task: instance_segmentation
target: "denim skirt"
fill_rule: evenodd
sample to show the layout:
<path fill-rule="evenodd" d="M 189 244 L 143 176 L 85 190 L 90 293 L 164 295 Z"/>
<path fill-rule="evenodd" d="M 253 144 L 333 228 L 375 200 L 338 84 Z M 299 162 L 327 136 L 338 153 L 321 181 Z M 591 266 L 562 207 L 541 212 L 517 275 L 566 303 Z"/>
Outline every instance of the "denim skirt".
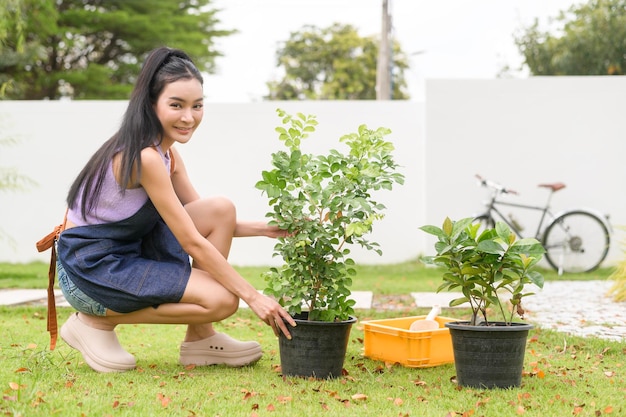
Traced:
<path fill-rule="evenodd" d="M 89 297 L 101 304 L 106 308 L 119 313 L 128 313 L 148 307 L 156 307 L 161 304 L 180 302 L 188 282 L 191 271 L 190 260 L 149 199 L 146 204 L 134 215 L 122 221 L 104 224 L 73 227 L 62 232 L 57 243 L 57 257 L 72 283 Z"/>

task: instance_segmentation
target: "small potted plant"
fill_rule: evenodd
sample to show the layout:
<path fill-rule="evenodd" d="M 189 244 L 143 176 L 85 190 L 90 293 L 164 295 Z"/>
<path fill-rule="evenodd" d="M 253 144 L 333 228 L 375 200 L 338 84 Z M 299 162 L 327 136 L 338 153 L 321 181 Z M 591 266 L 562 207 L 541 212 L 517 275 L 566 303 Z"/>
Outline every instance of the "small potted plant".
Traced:
<path fill-rule="evenodd" d="M 277 112 L 283 124 L 275 129 L 286 149 L 271 154 L 273 169 L 262 172 L 262 179 L 255 186 L 268 196 L 271 211 L 267 212 L 270 222 L 289 232 L 285 238 L 279 238 L 274 248 L 274 256 L 281 256 L 284 262 L 280 268 L 273 267 L 263 275 L 267 283 L 266 294 L 274 296 L 296 320 L 298 326 L 290 329 L 293 337 L 290 341 L 281 335 L 279 345 L 283 374 L 319 378 L 337 377 L 341 375 L 351 325 L 356 321 L 353 308 L 355 302 L 350 297 L 355 262 L 350 257 L 350 246 L 356 244 L 380 254 L 379 244 L 369 240 L 366 235 L 372 231 L 373 223 L 383 217 L 384 207 L 373 193 L 382 190 L 391 190 L 394 184 L 403 184 L 404 177 L 398 171 L 392 153 L 394 146 L 384 138 L 391 130 L 384 128 L 370 130 L 364 125 L 359 126 L 357 132 L 345 135 L 338 140 L 348 146 L 345 153 L 332 149 L 326 155 L 313 155 L 302 151 L 301 144 L 315 129 L 317 122 L 315 116 L 299 114 L 293 116 L 278 108 Z"/>
<path fill-rule="evenodd" d="M 451 301 L 450 306 L 469 303 L 472 313 L 470 321 L 449 322 L 445 324 L 450 330 L 458 385 L 480 388 L 504 388 L 520 386 L 527 335 L 533 325 L 514 321 L 515 314 L 523 317 L 522 299 L 533 294 L 526 285 L 533 284 L 539 288 L 543 287 L 544 277 L 534 269 L 546 250 L 535 238 L 517 240 L 515 235 L 504 222 L 496 222 L 495 227 L 484 229 L 470 217 L 455 222 L 446 217 L 441 228 L 436 226 L 424 226 L 419 229 L 436 237 L 435 249 L 436 255 L 423 258 L 426 263 L 434 264 L 444 268 L 443 282 L 437 291 L 448 290 L 460 290 L 461 296 Z M 495 321 L 488 318 L 493 308 L 502 316 L 502 320 Z"/>

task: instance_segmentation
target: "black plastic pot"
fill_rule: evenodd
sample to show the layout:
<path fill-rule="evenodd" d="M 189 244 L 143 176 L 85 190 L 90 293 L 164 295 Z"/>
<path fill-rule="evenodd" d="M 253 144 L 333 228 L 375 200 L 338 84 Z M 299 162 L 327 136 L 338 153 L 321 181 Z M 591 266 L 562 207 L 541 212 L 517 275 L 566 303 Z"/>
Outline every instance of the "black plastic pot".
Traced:
<path fill-rule="evenodd" d="M 307 321 L 308 311 L 294 317 L 297 327 L 292 327 L 287 324 L 292 337 L 291 341 L 281 333 L 279 337 L 279 345 L 282 373 L 285 376 L 311 377 L 321 379 L 336 378 L 342 375 L 342 371 L 352 324 L 356 322 L 356 318 L 351 316 L 349 320 L 340 322 Z"/>
<path fill-rule="evenodd" d="M 494 322 L 487 326 L 473 326 L 465 322 L 449 322 L 444 325 L 450 329 L 458 385 L 476 388 L 506 388 L 519 387 L 521 383 L 526 344 L 529 330 L 533 328 L 532 324 L 520 323 L 513 323 L 509 327 L 502 322 Z"/>

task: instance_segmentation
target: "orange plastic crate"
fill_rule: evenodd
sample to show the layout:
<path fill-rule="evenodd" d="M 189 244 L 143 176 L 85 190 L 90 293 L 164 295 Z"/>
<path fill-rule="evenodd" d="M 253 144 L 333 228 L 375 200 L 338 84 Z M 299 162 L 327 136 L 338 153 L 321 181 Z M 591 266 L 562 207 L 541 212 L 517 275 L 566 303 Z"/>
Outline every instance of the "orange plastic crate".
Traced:
<path fill-rule="evenodd" d="M 454 362 L 451 340 L 449 330 L 444 324 L 451 321 L 458 321 L 458 319 L 438 316 L 435 320 L 441 325 L 439 329 L 423 331 L 413 331 L 409 330 L 411 324 L 416 320 L 426 318 L 426 316 L 413 316 L 401 318 L 374 320 L 360 322 L 364 327 L 364 355 L 369 358 L 387 362 L 398 363 L 407 367 L 430 367 Z"/>

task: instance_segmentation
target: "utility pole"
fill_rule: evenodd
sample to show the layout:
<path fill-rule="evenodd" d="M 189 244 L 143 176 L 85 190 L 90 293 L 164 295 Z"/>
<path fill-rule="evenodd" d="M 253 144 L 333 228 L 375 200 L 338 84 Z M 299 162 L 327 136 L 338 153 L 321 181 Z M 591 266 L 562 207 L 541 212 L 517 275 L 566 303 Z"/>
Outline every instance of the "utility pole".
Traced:
<path fill-rule="evenodd" d="M 376 95 L 377 100 L 391 100 L 391 62 L 390 58 L 391 54 L 390 45 L 391 35 L 391 17 L 389 13 L 389 9 L 388 4 L 390 0 L 383 0 L 382 9 L 382 21 L 381 36 L 377 63 L 376 86 Z"/>

